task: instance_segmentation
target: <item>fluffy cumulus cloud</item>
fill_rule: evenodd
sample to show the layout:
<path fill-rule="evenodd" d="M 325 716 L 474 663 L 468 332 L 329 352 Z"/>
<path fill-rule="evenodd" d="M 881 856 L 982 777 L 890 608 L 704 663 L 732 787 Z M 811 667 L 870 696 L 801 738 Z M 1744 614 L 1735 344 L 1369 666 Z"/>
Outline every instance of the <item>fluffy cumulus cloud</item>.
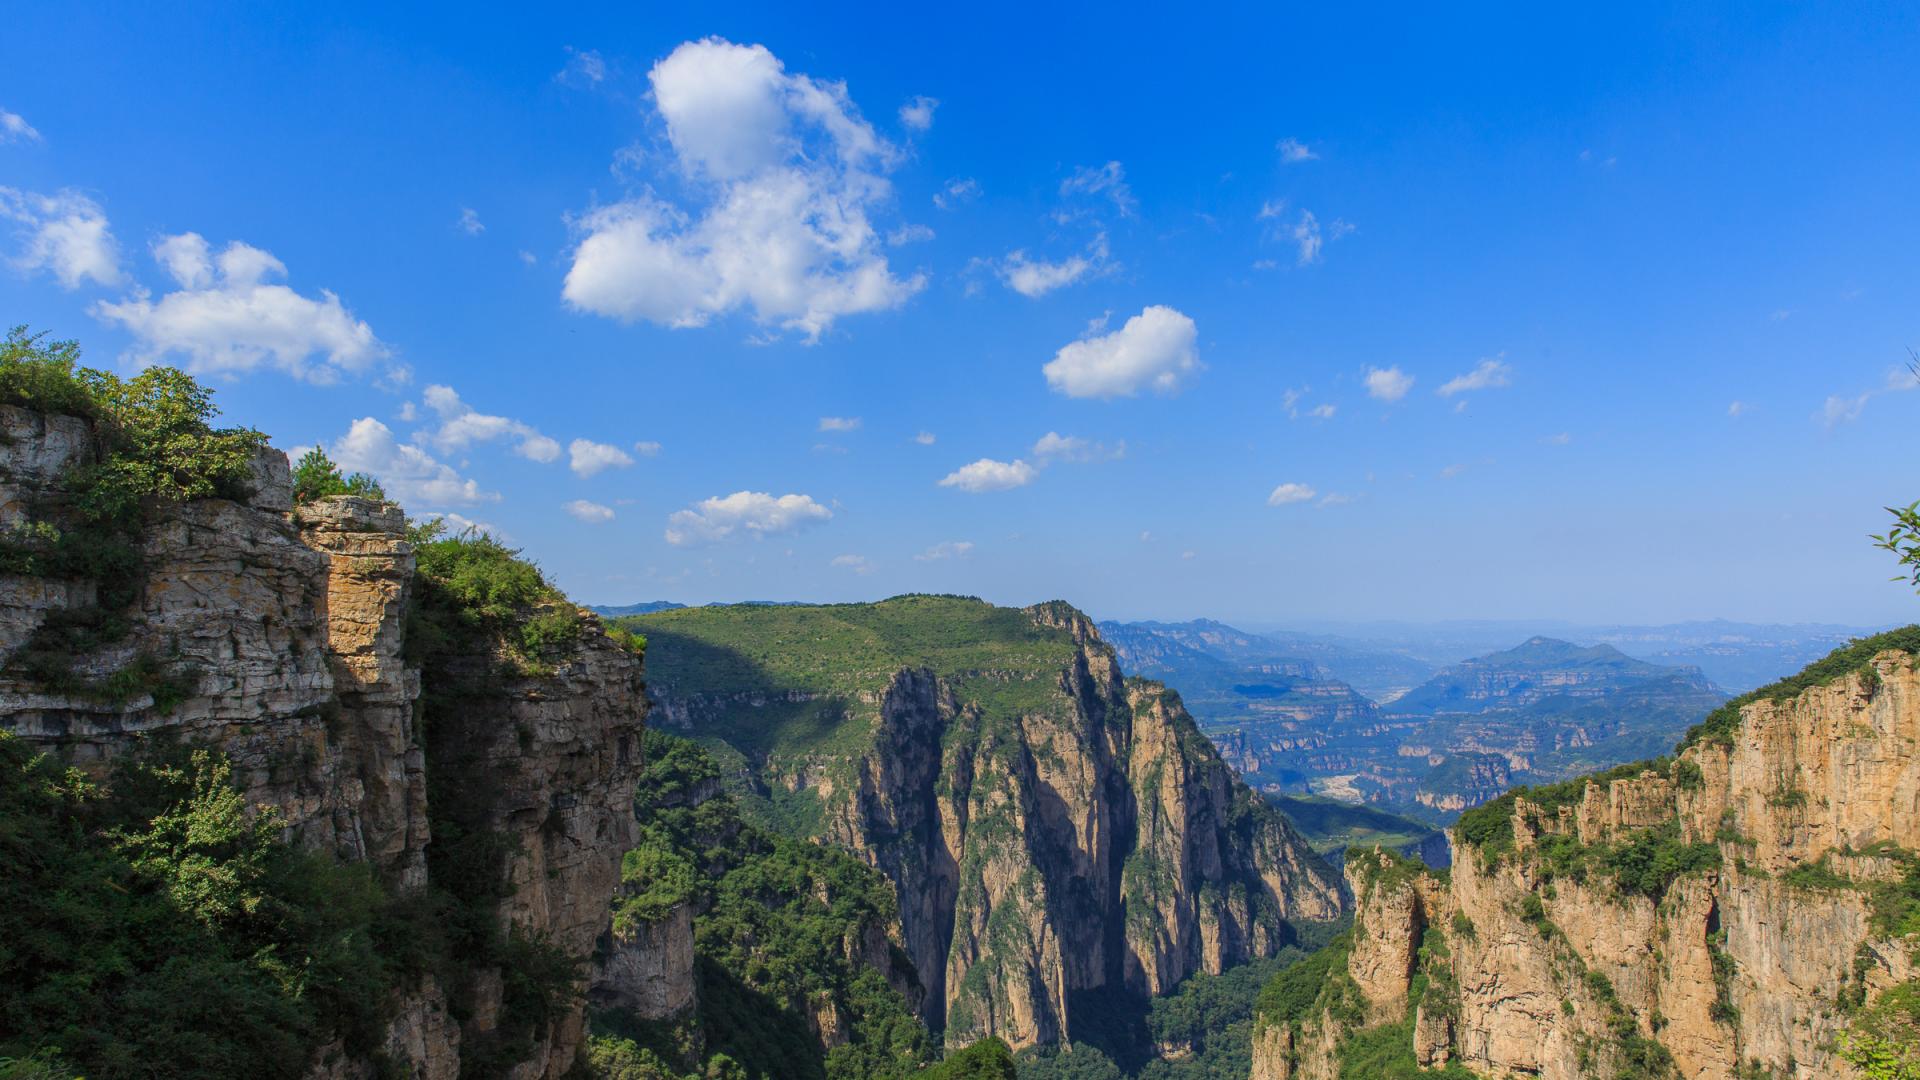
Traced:
<path fill-rule="evenodd" d="M 933 433 L 928 431 L 920 431 L 915 435 L 913 440 L 917 445 L 928 446 L 934 445 L 937 440 L 937 436 Z"/>
<path fill-rule="evenodd" d="M 1101 232 L 1089 245 L 1084 254 L 1077 254 L 1057 262 L 1030 258 L 1024 250 L 1014 250 L 997 264 L 996 271 L 1006 286 L 1030 298 L 1039 298 L 1059 288 L 1073 284 L 1089 276 L 1104 273 L 1112 269 L 1106 235 Z"/>
<path fill-rule="evenodd" d="M 939 104 L 938 100 L 921 94 L 899 108 L 899 116 L 901 123 L 910 130 L 923 132 L 930 129 L 933 123 L 934 114 Z"/>
<path fill-rule="evenodd" d="M 569 468 L 577 475 L 583 478 L 590 477 L 610 468 L 627 467 L 635 464 L 632 456 L 615 446 L 576 437 L 568 446 Z"/>
<path fill-rule="evenodd" d="M 885 258 L 885 243 L 869 218 L 892 194 L 885 175 L 899 155 L 859 114 L 844 85 L 792 73 L 766 48 L 711 38 L 683 44 L 651 70 L 652 100 L 665 127 L 670 154 L 700 205 L 678 206 L 644 195 L 594 210 L 575 222 L 581 236 L 564 283 L 563 298 L 575 309 L 631 322 L 643 320 L 674 327 L 697 327 L 726 312 L 745 311 L 761 322 L 797 331 L 814 341 L 842 315 L 896 308 L 926 284 L 923 276 L 896 276 Z"/>
<path fill-rule="evenodd" d="M 437 506 L 468 505 L 499 501 L 500 495 L 482 490 L 474 480 L 460 476 L 454 468 L 436 459 L 422 446 L 400 442 L 386 425 L 370 416 L 354 421 L 345 435 L 326 449 L 344 473 L 365 472 L 377 477 L 389 496 L 411 507 L 428 508 Z"/>
<path fill-rule="evenodd" d="M 1176 392 L 1182 383 L 1200 369 L 1195 321 L 1169 306 L 1149 306 L 1112 333 L 1089 337 L 1061 348 L 1042 369 L 1050 388 L 1072 397 L 1110 398 L 1135 395 L 1145 388 L 1162 394 Z"/>
<path fill-rule="evenodd" d="M 1268 506 L 1283 506 L 1312 500 L 1317 494 L 1314 488 L 1306 484 L 1294 482 L 1286 482 L 1278 485 L 1269 495 L 1267 500 Z"/>
<path fill-rule="evenodd" d="M 480 413 L 462 400 L 453 387 L 442 385 L 429 385 L 423 393 L 423 402 L 439 417 L 437 426 L 423 429 L 415 434 L 414 441 L 445 453 L 460 453 L 475 445 L 500 440 L 510 440 L 517 455 L 536 462 L 550 463 L 558 459 L 561 453 L 560 443 L 527 424 L 507 417 Z"/>
<path fill-rule="evenodd" d="M 969 541 L 943 541 L 914 556 L 917 561 L 939 561 L 964 558 L 970 554 L 975 545 Z"/>
<path fill-rule="evenodd" d="M 1482 360 L 1472 371 L 1455 376 L 1435 391 L 1441 397 L 1451 397 L 1457 394 L 1473 391 L 1506 387 L 1511 384 L 1512 367 L 1497 357 Z"/>
<path fill-rule="evenodd" d="M 50 196 L 0 186 L 0 218 L 15 223 L 21 250 L 10 261 L 21 273 L 50 272 L 63 288 L 73 290 L 88 282 L 108 287 L 121 281 L 117 244 L 111 233 L 107 217 L 99 205 L 85 195 L 67 189 Z"/>
<path fill-rule="evenodd" d="M 1363 379 L 1370 396 L 1382 401 L 1395 402 L 1404 398 L 1414 384 L 1415 378 L 1405 373 L 1397 365 L 1383 369 L 1368 367 Z"/>
<path fill-rule="evenodd" d="M 0 107 L 0 144 L 11 142 L 41 142 L 41 134 L 18 114 Z"/>
<path fill-rule="evenodd" d="M 563 509 L 575 519 L 588 524 L 601 524 L 612 521 L 615 517 L 614 510 L 604 505 L 583 499 L 576 499 L 563 504 Z"/>
<path fill-rule="evenodd" d="M 987 458 L 982 458 L 953 471 L 939 481 L 938 486 L 954 488 L 975 494 L 1008 490 L 1030 484 L 1038 475 L 1038 469 L 1024 460 L 1005 462 Z"/>
<path fill-rule="evenodd" d="M 132 359 L 147 364 L 177 355 L 195 373 L 239 374 L 270 366 L 315 383 L 331 383 L 345 374 L 361 374 L 390 353 L 365 322 L 355 318 L 332 292 L 323 290 L 317 300 L 268 279 L 286 276 L 286 266 L 267 251 L 235 241 L 215 255 L 200 234 L 187 233 L 163 238 L 153 245 L 153 256 L 179 287 L 155 300 L 143 290 L 117 303 L 99 302 L 92 309 L 97 318 L 124 326 L 135 338 Z"/>
<path fill-rule="evenodd" d="M 788 494 L 776 497 L 768 493 L 741 491 L 727 496 L 709 498 L 688 509 L 675 512 L 669 517 L 665 534 L 668 543 L 678 546 L 692 546 L 723 541 L 742 535 L 761 537 L 793 532 L 832 519 L 832 512 L 809 496 L 802 494 Z"/>

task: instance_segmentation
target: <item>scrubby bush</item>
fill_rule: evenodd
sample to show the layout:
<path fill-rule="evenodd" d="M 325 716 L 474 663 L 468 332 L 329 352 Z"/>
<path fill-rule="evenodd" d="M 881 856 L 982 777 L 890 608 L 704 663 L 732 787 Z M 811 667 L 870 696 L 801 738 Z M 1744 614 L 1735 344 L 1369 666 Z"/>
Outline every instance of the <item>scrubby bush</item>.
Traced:
<path fill-rule="evenodd" d="M 358 473 L 342 476 L 338 467 L 326 454 L 322 447 L 316 446 L 306 452 L 292 468 L 295 503 L 302 504 L 331 496 L 350 495 L 385 501 L 384 489 L 375 478 L 365 473 Z"/>

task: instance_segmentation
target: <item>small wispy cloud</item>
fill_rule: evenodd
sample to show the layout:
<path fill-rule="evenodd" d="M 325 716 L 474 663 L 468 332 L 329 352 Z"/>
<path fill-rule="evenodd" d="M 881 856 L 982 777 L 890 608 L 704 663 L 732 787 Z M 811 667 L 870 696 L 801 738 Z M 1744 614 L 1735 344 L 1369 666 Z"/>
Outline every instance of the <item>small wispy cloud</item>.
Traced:
<path fill-rule="evenodd" d="M 42 135 L 19 114 L 0 108 L 0 144 L 11 142 L 42 142 Z"/>
<path fill-rule="evenodd" d="M 1303 483 L 1285 482 L 1273 489 L 1267 499 L 1267 505 L 1276 507 L 1304 502 L 1313 499 L 1317 493 L 1313 487 Z"/>
<path fill-rule="evenodd" d="M 1434 391 L 1443 398 L 1466 392 L 1506 387 L 1511 385 L 1512 368 L 1499 357 L 1482 359 L 1473 370 L 1454 377 Z"/>
<path fill-rule="evenodd" d="M 935 111 L 940 103 L 937 99 L 923 95 L 919 95 L 901 106 L 898 112 L 901 123 L 909 129 L 918 132 L 924 132 L 932 127 Z"/>
<path fill-rule="evenodd" d="M 861 419 L 857 417 L 821 417 L 818 422 L 818 432 L 851 432 L 859 429 L 861 425 Z"/>
<path fill-rule="evenodd" d="M 615 511 L 611 508 L 601 504 L 582 499 L 576 499 L 564 504 L 563 509 L 575 519 L 588 524 L 601 524 L 612 521 L 615 517 Z"/>
<path fill-rule="evenodd" d="M 1279 140 L 1276 146 L 1282 162 L 1291 164 L 1317 160 L 1318 156 L 1310 147 L 1297 139 L 1290 137 Z"/>
<path fill-rule="evenodd" d="M 975 494 L 1009 490 L 1030 484 L 1039 475 L 1039 470 L 1024 460 L 1005 462 L 987 458 L 982 458 L 956 469 L 937 482 L 940 487 L 949 487 Z"/>
<path fill-rule="evenodd" d="M 849 554 L 842 554 L 830 560 L 833 567 L 848 569 L 857 574 L 863 576 L 871 574 L 875 568 L 871 561 L 865 555 Z"/>
<path fill-rule="evenodd" d="M 954 178 L 949 180 L 931 198 L 936 207 L 943 210 L 950 210 L 974 201 L 982 195 L 982 188 L 978 181 L 972 178 Z"/>
<path fill-rule="evenodd" d="M 1853 395 L 1833 395 L 1828 397 L 1820 410 L 1814 416 L 1829 429 L 1857 420 L 1872 399 L 1883 394 L 1903 392 L 1920 389 L 1920 355 L 1916 357 L 1909 367 L 1891 369 L 1881 386 Z"/>
<path fill-rule="evenodd" d="M 1061 183 L 1059 190 L 1063 197 L 1075 195 L 1106 196 L 1121 217 L 1133 217 L 1137 208 L 1137 203 L 1126 181 L 1124 168 L 1119 161 L 1110 161 L 1101 166 L 1082 167 Z"/>
<path fill-rule="evenodd" d="M 461 230 L 469 235 L 479 235 L 485 231 L 485 226 L 477 212 L 472 207 L 462 207 L 457 225 Z"/>
<path fill-rule="evenodd" d="M 934 445 L 937 439 L 934 433 L 927 431 L 920 431 L 914 436 L 913 441 L 917 444 L 923 446 L 929 446 Z"/>
<path fill-rule="evenodd" d="M 914 556 L 916 561 L 938 561 L 964 558 L 968 556 L 975 546 L 971 541 L 946 541 L 937 544 Z"/>
<path fill-rule="evenodd" d="M 1416 381 L 1414 377 L 1405 373 L 1396 365 L 1385 368 L 1368 367 L 1363 378 L 1369 395 L 1378 400 L 1389 402 L 1397 402 L 1406 396 Z"/>
<path fill-rule="evenodd" d="M 1542 437 L 1540 441 L 1545 445 L 1560 446 L 1564 446 L 1570 444 L 1572 440 L 1572 435 L 1568 432 L 1561 432 L 1556 434 Z"/>

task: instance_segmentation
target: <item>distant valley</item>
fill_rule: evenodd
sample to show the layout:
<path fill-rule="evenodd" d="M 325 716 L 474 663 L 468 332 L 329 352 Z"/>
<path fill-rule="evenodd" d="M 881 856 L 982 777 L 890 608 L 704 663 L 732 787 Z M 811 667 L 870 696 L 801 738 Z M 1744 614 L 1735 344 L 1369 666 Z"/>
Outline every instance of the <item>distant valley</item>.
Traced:
<path fill-rule="evenodd" d="M 1264 635 L 1201 619 L 1190 623 L 1106 623 L 1101 629 L 1128 668 L 1176 687 L 1211 738 L 1254 785 L 1270 793 L 1314 794 L 1381 806 L 1435 825 L 1518 784 L 1547 781 L 1659 753 L 1727 697 L 1699 668 L 1636 659 L 1608 644 L 1582 646 L 1539 635 L 1511 648 L 1425 671 L 1410 650 L 1369 649 L 1364 639 L 1302 634 Z M 1410 687 L 1381 686 L 1388 672 L 1421 675 Z M 1367 679 L 1378 696 L 1364 694 L 1346 675 Z"/>

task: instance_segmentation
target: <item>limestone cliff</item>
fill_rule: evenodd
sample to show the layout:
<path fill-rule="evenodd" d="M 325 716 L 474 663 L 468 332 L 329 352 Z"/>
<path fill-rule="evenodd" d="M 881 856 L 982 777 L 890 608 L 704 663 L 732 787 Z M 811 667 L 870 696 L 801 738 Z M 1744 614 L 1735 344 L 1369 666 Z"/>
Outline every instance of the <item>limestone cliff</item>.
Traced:
<path fill-rule="evenodd" d="M 1234 777 L 1171 692 L 1155 683 L 1128 682 L 1088 619 L 1063 603 L 1013 611 L 959 598 L 905 597 L 874 605 L 689 610 L 646 616 L 631 625 L 649 634 L 660 715 L 687 732 L 723 738 L 746 754 L 750 776 L 787 822 L 855 852 L 894 882 L 903 940 L 927 991 L 922 1012 L 953 1046 L 994 1034 L 1019 1047 L 1073 1038 L 1076 1002 L 1090 990 L 1162 993 L 1192 971 L 1212 971 L 1276 951 L 1289 940 L 1288 921 L 1335 919 L 1345 908 L 1341 884 L 1288 824 Z"/>
<path fill-rule="evenodd" d="M 1485 1076 L 1663 1075 L 1711 1079 L 1860 1076 L 1839 1052 L 1846 1040 L 1872 1031 L 1876 1002 L 1892 987 L 1911 993 L 1920 830 L 1920 642 L 1911 630 L 1882 636 L 1704 724 L 1675 758 L 1511 796 L 1461 819 L 1450 878 L 1406 872 L 1361 895 L 1346 972 L 1377 1013 L 1364 1021 L 1324 1008 L 1306 1023 L 1269 1024 L 1257 1044 L 1255 1078 L 1333 1076 L 1331 1061 L 1301 1052 L 1310 1035 L 1343 1023 L 1345 1035 L 1403 1010 L 1415 970 L 1403 962 L 1435 928 L 1444 939 L 1446 977 L 1458 988 L 1436 1009 L 1430 988 L 1411 1022 L 1410 1049 L 1422 1066 L 1454 1062 Z"/>
<path fill-rule="evenodd" d="M 576 642 L 539 677 L 431 679 L 423 692 L 459 700 L 424 726 L 422 672 L 409 657 L 408 616 L 419 581 L 402 514 L 392 504 L 341 496 L 294 508 L 287 459 L 264 450 L 254 463 L 250 497 L 167 504 L 152 511 L 140 532 L 138 590 L 124 617 L 125 632 L 71 659 L 72 678 L 58 688 L 12 661 L 43 627 L 96 607 L 94 582 L 34 576 L 0 578 L 0 726 L 84 767 L 99 767 L 166 737 L 222 750 L 250 803 L 279 812 L 292 841 L 372 865 L 389 890 L 402 894 L 428 885 L 437 808 L 429 803 L 430 776 L 466 786 L 472 824 L 500 836 L 509 886 L 493 917 L 583 958 L 607 926 L 620 856 L 631 835 L 637 739 L 645 708 L 639 660 L 585 617 Z M 0 526 L 25 528 L 62 504 L 68 477 L 99 453 L 88 422 L 0 405 Z M 497 972 L 479 971 L 466 1002 L 427 977 L 394 1002 L 383 1054 L 421 1076 L 450 1077 L 460 1071 L 462 1046 L 498 1024 Z M 580 1005 L 543 1029 L 534 1052 L 509 1070 L 519 1077 L 556 1076 L 571 1065 L 581 1032 Z M 327 1076 L 370 1076 L 372 1065 L 335 1049 L 316 1069 Z M 103 693 L 133 670 L 165 673 L 118 694 Z"/>

